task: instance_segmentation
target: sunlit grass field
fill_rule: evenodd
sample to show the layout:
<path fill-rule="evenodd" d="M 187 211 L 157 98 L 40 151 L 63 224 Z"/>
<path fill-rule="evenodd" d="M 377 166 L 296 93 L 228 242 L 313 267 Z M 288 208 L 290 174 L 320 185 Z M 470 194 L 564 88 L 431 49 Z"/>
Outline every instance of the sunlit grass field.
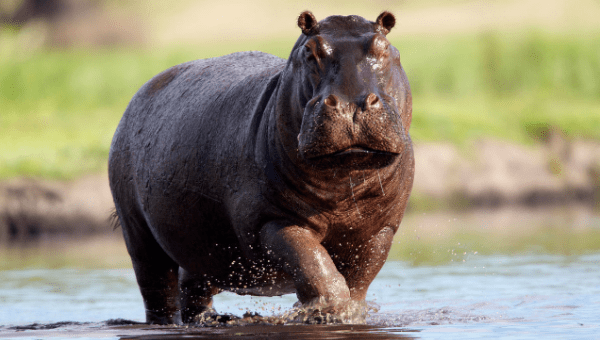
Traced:
<path fill-rule="evenodd" d="M 414 142 L 435 141 L 463 144 L 484 137 L 500 138 L 519 143 L 531 143 L 548 127 L 561 129 L 567 137 L 600 139 L 600 34 L 558 36 L 547 33 L 524 31 L 519 33 L 503 34 L 491 32 L 457 36 L 426 36 L 406 38 L 391 35 L 392 42 L 399 50 L 414 93 L 412 135 Z M 129 100 L 141 85 L 159 72 L 173 65 L 194 59 L 211 57 L 242 50 L 261 50 L 286 59 L 295 40 L 247 41 L 233 45 L 216 44 L 182 48 L 66 50 L 43 50 L 30 53 L 18 46 L 9 31 L 4 30 L 0 36 L 1 55 L 0 60 L 0 179 L 23 175 L 48 178 L 69 179 L 85 173 L 104 171 L 112 135 Z"/>

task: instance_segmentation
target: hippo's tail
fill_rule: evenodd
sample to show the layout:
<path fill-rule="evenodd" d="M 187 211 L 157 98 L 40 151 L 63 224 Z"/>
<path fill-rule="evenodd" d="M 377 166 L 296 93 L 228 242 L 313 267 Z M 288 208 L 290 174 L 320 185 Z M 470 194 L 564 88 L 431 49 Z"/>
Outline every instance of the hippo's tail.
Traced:
<path fill-rule="evenodd" d="M 113 230 L 115 230 L 121 227 L 121 226 L 118 214 L 117 213 L 116 208 L 113 208 L 108 219 L 111 227 L 112 227 Z"/>

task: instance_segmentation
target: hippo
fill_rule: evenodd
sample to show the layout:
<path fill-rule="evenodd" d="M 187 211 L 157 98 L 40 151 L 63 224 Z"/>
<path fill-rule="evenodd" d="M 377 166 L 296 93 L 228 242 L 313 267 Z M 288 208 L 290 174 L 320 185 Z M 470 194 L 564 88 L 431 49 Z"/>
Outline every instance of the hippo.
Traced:
<path fill-rule="evenodd" d="M 192 61 L 169 68 L 144 84 L 131 100 L 115 132 L 109 154 L 109 179 L 117 216 L 145 306 L 147 324 L 189 324 L 205 313 L 214 312 L 212 296 L 224 291 L 261 296 L 276 296 L 295 292 L 300 306 L 311 306 L 336 313 L 353 302 L 364 302 L 368 287 L 385 262 L 395 233 L 401 222 L 412 187 L 414 172 L 414 159 L 409 130 L 412 112 L 412 96 L 398 50 L 385 37 L 395 25 L 395 15 L 384 10 L 373 22 L 358 16 L 330 16 L 318 22 L 309 10 L 300 15 L 297 23 L 302 32 L 287 60 L 259 52 L 241 52 L 215 58 Z"/>

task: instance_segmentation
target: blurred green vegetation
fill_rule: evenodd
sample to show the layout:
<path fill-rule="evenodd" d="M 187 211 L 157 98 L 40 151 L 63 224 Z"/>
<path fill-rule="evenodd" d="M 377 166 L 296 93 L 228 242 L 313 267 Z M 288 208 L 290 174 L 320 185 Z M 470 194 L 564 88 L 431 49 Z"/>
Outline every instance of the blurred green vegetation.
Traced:
<path fill-rule="evenodd" d="M 600 34 L 576 36 L 556 36 L 533 31 L 509 34 L 489 32 L 476 35 L 451 38 L 443 37 L 425 40 L 394 41 L 401 52 L 413 91 L 414 101 L 413 123 L 411 134 L 415 140 L 430 140 L 460 143 L 482 137 L 489 136 L 521 143 L 531 143 L 550 127 L 561 130 L 567 137 L 600 139 Z"/>
<path fill-rule="evenodd" d="M 427 238 L 412 237 L 399 230 L 387 260 L 398 260 L 407 262 L 415 266 L 426 265 L 440 265 L 452 262 L 462 262 L 468 260 L 469 256 L 478 255 L 509 254 L 513 255 L 532 254 L 548 254 L 574 256 L 600 252 L 600 230 L 592 229 L 577 232 L 572 230 L 570 225 L 563 228 L 544 228 L 525 235 L 517 235 L 518 226 L 512 226 L 514 232 L 501 235 L 470 230 L 449 232 L 445 237 Z M 529 226 L 523 226 L 523 230 L 527 230 Z"/>
<path fill-rule="evenodd" d="M 418 237 L 402 228 L 397 233 L 387 261 L 402 261 L 415 266 L 428 266 L 443 265 L 454 262 L 468 261 L 472 256 L 506 254 L 517 256 L 525 254 L 548 254 L 570 256 L 576 256 L 600 252 L 600 230 L 592 228 L 574 232 L 568 224 L 563 227 L 547 227 L 521 234 L 518 230 L 528 230 L 530 226 L 510 225 L 510 231 L 502 234 L 468 230 L 450 230 L 435 237 Z M 109 236 L 104 238 L 76 239 L 42 243 L 33 242 L 27 245 L 16 244 L 8 247 L 0 247 L 0 270 L 9 270 L 31 268 L 65 268 L 69 267 L 84 268 L 131 268 L 130 258 L 120 237 Z"/>
<path fill-rule="evenodd" d="M 96 268 L 112 269 L 119 268 L 131 268 L 131 260 L 126 250 L 124 242 L 120 232 L 100 236 L 51 238 L 23 243 L 3 244 L 0 248 L 0 271 L 7 270 L 15 270 L 35 268 L 48 268 L 52 269 L 69 268 L 91 269 Z"/>
<path fill-rule="evenodd" d="M 562 130 L 567 136 L 600 139 L 600 34 L 561 36 L 528 31 L 510 34 L 488 33 L 457 36 L 427 36 L 406 38 L 390 35 L 392 42 L 399 50 L 413 90 L 413 121 L 411 135 L 415 141 L 441 141 L 463 144 L 481 137 L 489 136 L 521 143 L 532 143 L 541 126 L 550 126 Z M 29 52 L 21 46 L 16 32 L 2 27 L 0 37 L 0 179 L 21 175 L 65 179 L 91 172 L 104 171 L 112 135 L 129 100 L 142 84 L 161 71 L 176 64 L 195 59 L 211 57 L 242 50 L 259 50 L 287 58 L 295 40 L 246 41 L 232 45 L 213 44 L 183 48 L 40 50 Z"/>

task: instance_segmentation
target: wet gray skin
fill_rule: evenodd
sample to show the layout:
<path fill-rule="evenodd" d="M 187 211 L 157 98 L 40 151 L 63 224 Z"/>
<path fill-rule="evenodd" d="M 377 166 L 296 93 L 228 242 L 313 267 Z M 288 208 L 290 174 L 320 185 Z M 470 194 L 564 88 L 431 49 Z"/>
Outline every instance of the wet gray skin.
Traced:
<path fill-rule="evenodd" d="M 385 11 L 373 22 L 357 16 L 332 16 L 318 22 L 308 10 L 300 15 L 297 23 L 302 32 L 287 60 L 259 52 L 246 52 L 176 65 L 151 79 L 134 95 L 114 135 L 109 158 L 109 176 L 116 209 L 146 309 L 146 322 L 155 324 L 190 323 L 201 313 L 212 313 L 212 295 L 225 290 L 243 294 L 274 296 L 294 292 L 303 306 L 342 316 L 353 304 L 363 302 L 368 288 L 385 261 L 393 238 L 401 222 L 413 182 L 414 166 L 412 146 L 408 131 L 411 122 L 412 102 L 409 85 L 397 51 L 386 38 L 395 23 L 394 15 Z"/>

